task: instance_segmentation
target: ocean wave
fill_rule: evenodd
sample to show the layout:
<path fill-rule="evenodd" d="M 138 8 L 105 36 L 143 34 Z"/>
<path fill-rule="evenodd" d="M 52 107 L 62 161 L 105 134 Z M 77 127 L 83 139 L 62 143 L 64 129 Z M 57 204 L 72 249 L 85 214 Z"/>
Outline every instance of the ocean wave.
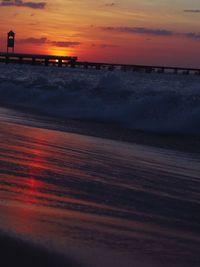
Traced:
<path fill-rule="evenodd" d="M 124 72 L 118 70 L 111 72 L 105 71 L 73 69 L 59 69 L 54 67 L 50 68 L 16 65 L 8 65 L 0 64 L 0 102 L 3 104 L 9 104 L 24 108 L 28 107 L 47 114 L 67 118 L 100 120 L 102 121 L 115 122 L 130 128 L 154 132 L 167 133 L 200 134 L 200 77 L 192 75 L 177 75 L 169 74 Z"/>

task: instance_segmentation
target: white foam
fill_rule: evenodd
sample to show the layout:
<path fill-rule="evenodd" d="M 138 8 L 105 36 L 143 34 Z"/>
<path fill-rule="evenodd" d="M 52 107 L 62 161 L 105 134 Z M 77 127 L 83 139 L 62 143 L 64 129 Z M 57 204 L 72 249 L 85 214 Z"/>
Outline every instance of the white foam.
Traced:
<path fill-rule="evenodd" d="M 0 99 L 1 103 L 14 104 L 20 107 L 30 107 L 42 112 L 67 118 L 91 119 L 107 121 L 114 121 L 132 128 L 136 129 L 169 133 L 175 133 L 200 134 L 200 77 L 192 75 L 188 76 L 183 75 L 123 72 L 119 70 L 113 72 L 92 70 L 70 69 L 61 69 L 53 67 L 37 67 L 21 65 L 10 65 L 0 64 Z"/>

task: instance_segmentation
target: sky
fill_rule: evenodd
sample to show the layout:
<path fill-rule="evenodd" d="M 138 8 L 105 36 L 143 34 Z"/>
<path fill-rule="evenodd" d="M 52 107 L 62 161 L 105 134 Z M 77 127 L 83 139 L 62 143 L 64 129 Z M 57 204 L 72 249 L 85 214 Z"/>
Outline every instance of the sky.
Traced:
<path fill-rule="evenodd" d="M 15 52 L 46 54 L 78 56 L 79 60 L 105 62 L 135 64 L 200 67 L 200 0 L 102 0 L 97 1 L 93 0 L 0 0 L 0 51 L 6 51 L 6 40 L 8 31 L 13 30 L 16 34 Z"/>

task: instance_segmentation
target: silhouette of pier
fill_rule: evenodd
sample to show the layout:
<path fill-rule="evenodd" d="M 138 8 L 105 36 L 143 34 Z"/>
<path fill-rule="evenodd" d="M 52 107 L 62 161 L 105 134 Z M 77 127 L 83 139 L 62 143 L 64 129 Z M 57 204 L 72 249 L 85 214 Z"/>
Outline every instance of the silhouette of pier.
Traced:
<path fill-rule="evenodd" d="M 65 56 L 44 55 L 30 54 L 10 53 L 8 53 L 0 52 L 0 62 L 3 62 L 7 64 L 9 63 L 13 63 L 37 65 L 43 65 L 47 66 L 54 65 L 60 67 L 65 66 L 69 66 L 74 67 L 76 62 L 78 58 L 77 57 Z"/>
<path fill-rule="evenodd" d="M 66 67 L 86 69 L 106 70 L 110 71 L 117 70 L 138 72 L 155 73 L 165 73 L 182 74 L 187 75 L 191 74 L 200 75 L 200 69 L 198 68 L 177 67 L 161 66 L 134 65 L 126 64 L 99 63 L 97 62 L 86 62 L 78 61 L 78 57 L 65 56 L 43 55 L 32 54 L 10 53 L 0 52 L 0 61 L 7 64 L 11 63 L 20 64 L 25 64 L 38 65 L 49 66 Z"/>

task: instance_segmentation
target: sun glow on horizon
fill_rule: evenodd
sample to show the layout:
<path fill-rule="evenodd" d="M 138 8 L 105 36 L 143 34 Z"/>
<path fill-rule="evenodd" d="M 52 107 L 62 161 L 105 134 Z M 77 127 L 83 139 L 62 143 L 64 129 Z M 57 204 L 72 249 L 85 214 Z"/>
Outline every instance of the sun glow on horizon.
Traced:
<path fill-rule="evenodd" d="M 196 0 L 187 1 L 183 0 L 181 5 L 174 1 L 166 0 L 163 5 L 158 1 L 154 1 L 149 6 L 149 0 L 130 0 L 118 1 L 112 4 L 105 4 L 105 1 L 94 2 L 90 0 L 80 1 L 58 0 L 60 1 L 47 0 L 43 6 L 38 5 L 36 9 L 31 5 L 26 6 L 12 5 L 0 5 L 1 18 L 0 41 L 1 50 L 6 49 L 6 34 L 11 28 L 17 33 L 16 40 L 16 52 L 25 53 L 47 54 L 61 56 L 76 56 L 82 60 L 87 61 L 92 61 L 141 64 L 153 64 L 182 65 L 194 67 L 199 64 L 200 51 L 197 47 L 200 39 L 199 28 L 198 12 L 184 12 L 184 10 L 191 10 L 192 3 L 194 5 Z"/>
<path fill-rule="evenodd" d="M 74 49 L 70 48 L 57 47 L 53 47 L 51 46 L 47 48 L 47 54 L 51 55 L 60 56 L 76 56 L 77 54 L 76 50 L 75 52 Z"/>

